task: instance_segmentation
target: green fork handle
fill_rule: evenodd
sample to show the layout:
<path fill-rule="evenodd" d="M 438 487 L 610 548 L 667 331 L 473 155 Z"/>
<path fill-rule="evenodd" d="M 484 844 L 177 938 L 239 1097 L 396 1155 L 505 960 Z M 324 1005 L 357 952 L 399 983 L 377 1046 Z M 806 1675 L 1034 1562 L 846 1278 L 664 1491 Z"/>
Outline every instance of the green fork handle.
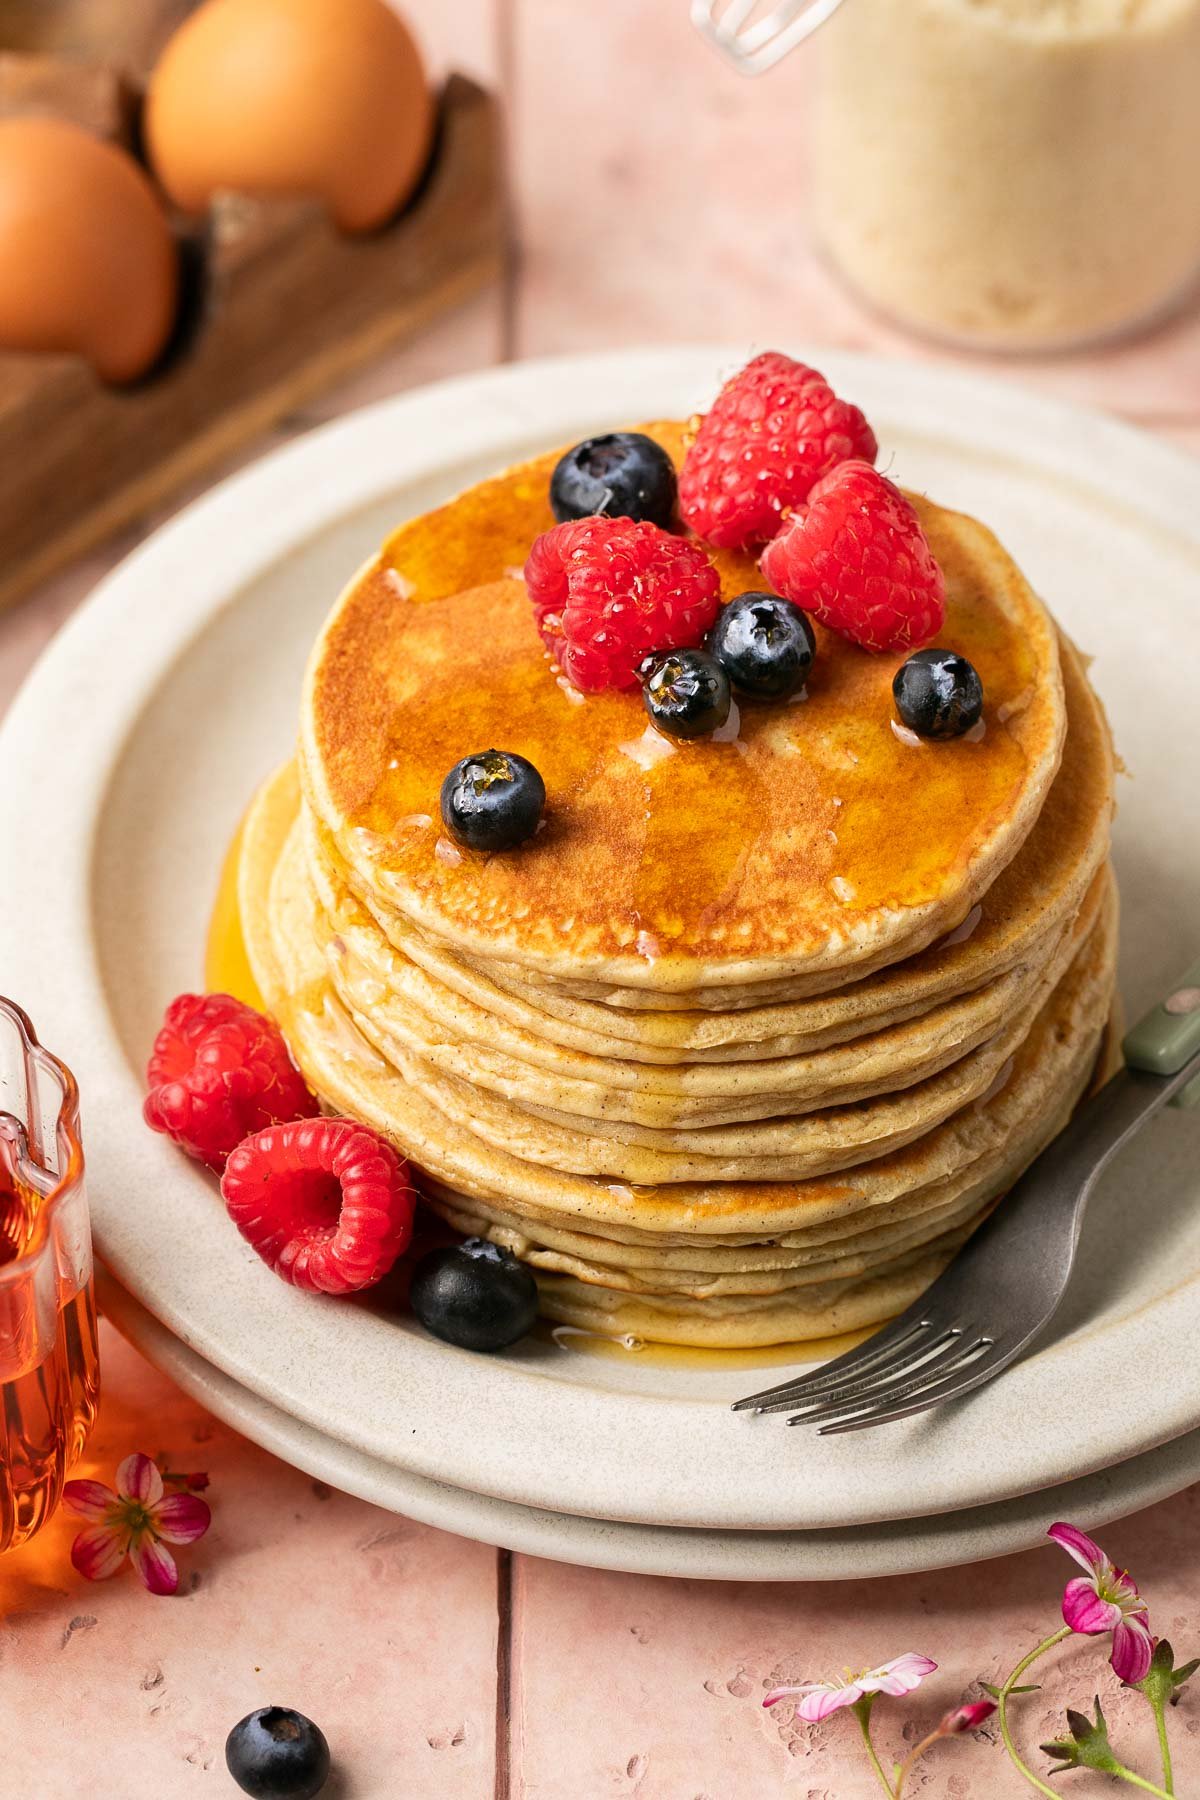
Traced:
<path fill-rule="evenodd" d="M 1152 1074 L 1167 1076 L 1175 1074 L 1200 1051 L 1200 961 L 1196 961 L 1165 998 L 1152 1008 L 1124 1038 L 1123 1051 L 1127 1065 Z M 1175 1107 L 1190 1108 L 1200 1105 L 1200 1078 L 1199 1074 L 1168 1103 Z"/>

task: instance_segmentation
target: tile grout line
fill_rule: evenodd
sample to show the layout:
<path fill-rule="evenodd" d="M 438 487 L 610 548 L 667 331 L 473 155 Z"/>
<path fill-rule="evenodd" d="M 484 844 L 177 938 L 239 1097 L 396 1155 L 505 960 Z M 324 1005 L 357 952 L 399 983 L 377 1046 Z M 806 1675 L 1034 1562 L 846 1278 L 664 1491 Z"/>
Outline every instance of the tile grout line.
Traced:
<path fill-rule="evenodd" d="M 518 207 L 514 175 L 517 95 L 516 7 L 520 0 L 495 0 L 495 42 L 497 73 L 503 102 L 502 124 L 504 157 L 507 174 L 504 196 L 505 239 L 500 289 L 500 336 L 499 359 L 502 363 L 511 362 L 517 354 L 518 285 L 520 276 L 520 250 L 518 226 Z"/>
<path fill-rule="evenodd" d="M 513 1552 L 498 1548 L 496 1554 L 497 1624 L 496 1656 L 494 1800 L 512 1800 L 511 1761 L 512 1725 Z"/>

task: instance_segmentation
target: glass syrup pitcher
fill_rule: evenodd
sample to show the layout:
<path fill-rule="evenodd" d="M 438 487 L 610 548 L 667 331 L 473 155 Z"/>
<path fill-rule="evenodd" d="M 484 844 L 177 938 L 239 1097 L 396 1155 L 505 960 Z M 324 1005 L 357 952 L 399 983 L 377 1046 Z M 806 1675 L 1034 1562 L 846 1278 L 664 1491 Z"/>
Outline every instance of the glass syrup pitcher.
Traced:
<path fill-rule="evenodd" d="M 28 1017 L 11 1002 L 0 997 L 0 1552 L 28 1540 L 57 1506 L 68 1470 L 82 1452 L 95 1417 L 98 1395 L 98 1359 L 91 1242 L 75 1081 L 67 1068 L 39 1045 Z"/>

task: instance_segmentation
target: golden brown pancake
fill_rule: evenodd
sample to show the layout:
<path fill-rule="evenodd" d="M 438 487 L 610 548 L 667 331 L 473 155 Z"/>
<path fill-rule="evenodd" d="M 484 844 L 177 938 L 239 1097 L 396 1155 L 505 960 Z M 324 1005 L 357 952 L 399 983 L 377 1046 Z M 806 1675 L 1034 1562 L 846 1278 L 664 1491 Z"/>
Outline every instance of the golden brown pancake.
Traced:
<path fill-rule="evenodd" d="M 893 732 L 891 683 L 901 656 L 871 656 L 823 629 L 804 705 L 743 707 L 737 741 L 673 745 L 649 730 L 638 692 L 581 696 L 554 675 L 517 570 L 535 534 L 553 523 L 545 493 L 553 457 L 537 459 L 402 528 L 348 588 L 321 637 L 309 668 L 302 714 L 301 773 L 310 804 L 344 861 L 384 904 L 466 957 L 512 963 L 535 974 L 673 992 L 859 969 L 918 950 L 961 920 L 1026 840 L 1058 765 L 1066 721 L 1057 640 L 1046 612 L 994 538 L 975 522 L 918 500 L 923 523 L 947 575 L 947 622 L 940 639 L 976 664 L 989 700 L 983 741 L 911 745 Z M 518 851 L 488 858 L 448 846 L 437 824 L 440 783 L 456 760 L 492 745 L 528 756 L 543 774 L 549 797 L 544 831 Z M 724 553 L 718 559 L 726 599 L 761 583 L 751 558 Z M 658 425 L 655 435 L 678 453 L 681 428 Z"/>

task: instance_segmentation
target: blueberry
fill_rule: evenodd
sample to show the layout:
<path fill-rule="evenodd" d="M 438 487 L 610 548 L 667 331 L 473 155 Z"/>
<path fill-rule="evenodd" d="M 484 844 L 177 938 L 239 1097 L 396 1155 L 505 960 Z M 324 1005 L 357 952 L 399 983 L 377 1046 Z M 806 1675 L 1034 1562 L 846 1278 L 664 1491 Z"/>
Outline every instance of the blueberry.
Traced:
<path fill-rule="evenodd" d="M 668 454 L 655 441 L 640 433 L 614 433 L 585 440 L 566 453 L 555 466 L 550 485 L 550 502 L 558 522 L 596 515 L 648 520 L 666 529 L 672 525 L 677 491 L 675 469 Z"/>
<path fill-rule="evenodd" d="M 668 736 L 689 739 L 710 735 L 727 721 L 731 707 L 730 685 L 726 674 L 714 657 L 702 650 L 684 649 L 652 655 L 644 660 L 639 670 L 643 683 L 643 703 L 657 729 Z"/>
<path fill-rule="evenodd" d="M 537 829 L 547 798 L 542 776 L 527 759 L 512 753 L 490 749 L 459 761 L 442 782 L 440 801 L 442 818 L 448 831 L 461 844 L 479 851 L 498 851 L 513 848 L 530 838 Z"/>
<path fill-rule="evenodd" d="M 289 1708 L 270 1706 L 251 1712 L 234 1727 L 226 1740 L 226 1765 L 236 1784 L 255 1800 L 312 1800 L 324 1787 L 331 1770 L 330 1748 L 322 1731 L 305 1716 Z"/>
<path fill-rule="evenodd" d="M 935 739 L 954 738 L 970 730 L 981 718 L 984 700 L 983 689 L 978 673 L 968 660 L 945 648 L 928 648 L 915 653 L 900 667 L 893 681 L 893 694 L 902 723 L 920 736 Z"/>
<path fill-rule="evenodd" d="M 709 647 L 737 691 L 755 698 L 784 700 L 803 687 L 815 655 L 815 636 L 807 617 L 796 607 L 773 593 L 747 592 L 724 606 L 710 635 Z"/>
<path fill-rule="evenodd" d="M 509 1252 L 484 1239 L 472 1238 L 452 1247 L 433 1250 L 420 1259 L 412 1273 L 409 1302 L 416 1317 L 433 1336 L 463 1348 L 480 1351 L 498 1351 L 514 1343 L 531 1328 L 538 1310 L 537 1285 L 530 1271 Z"/>

